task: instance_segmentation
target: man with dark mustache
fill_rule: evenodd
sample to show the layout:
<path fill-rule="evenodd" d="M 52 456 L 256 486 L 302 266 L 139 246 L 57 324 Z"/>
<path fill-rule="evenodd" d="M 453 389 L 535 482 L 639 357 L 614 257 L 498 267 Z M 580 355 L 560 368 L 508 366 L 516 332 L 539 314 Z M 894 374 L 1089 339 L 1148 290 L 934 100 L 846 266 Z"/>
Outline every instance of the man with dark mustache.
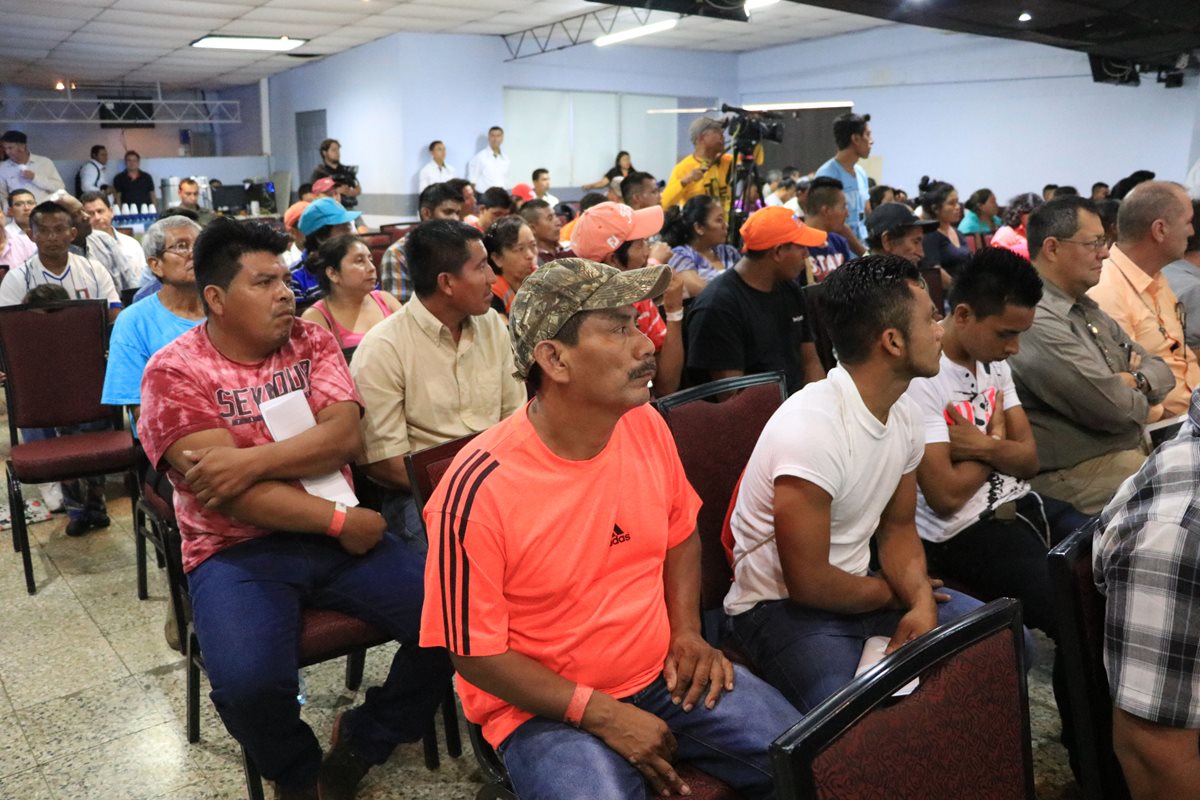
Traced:
<path fill-rule="evenodd" d="M 430 537 L 421 645 L 448 648 L 459 675 L 457 686 L 467 718 L 482 724 L 484 737 L 501 753 L 519 798 L 644 797 L 647 790 L 691 793 L 672 762 L 695 761 L 749 799 L 774 796 L 766 748 L 800 716 L 779 693 L 710 647 L 699 634 L 700 543 L 695 530 L 699 499 L 687 480 L 663 418 L 649 405 L 649 382 L 656 370 L 652 342 L 638 327 L 635 303 L 663 294 L 672 280 L 668 267 L 623 270 L 583 259 L 560 259 L 531 274 L 518 291 L 509 314 L 516 370 L 536 396 L 517 412 L 478 436 L 458 454 L 424 510 Z"/>
<path fill-rule="evenodd" d="M 242 745 L 282 800 L 316 800 L 319 791 L 325 800 L 349 799 L 370 765 L 383 763 L 396 743 L 419 740 L 443 693 L 450 670 L 443 651 L 415 647 L 422 596 L 422 558 L 389 532 L 380 513 L 308 493 L 298 481 L 341 471 L 349 480 L 349 462 L 359 454 L 361 402 L 333 336 L 321 327 L 296 318 L 289 273 L 281 258 L 289 239 L 267 227 L 219 217 L 200 233 L 193 247 L 193 265 L 207 321 L 179 336 L 150 359 L 142 383 L 139 435 L 151 463 L 166 472 L 172 484 L 196 629 L 211 684 L 213 702 L 232 736 Z M 334 749 L 323 767 L 318 739 L 300 717 L 297 701 L 298 633 L 302 607 L 328 608 L 352 615 L 390 632 L 402 644 L 386 682 L 334 723 Z M 264 419 L 263 404 L 285 394 L 313 416 L 315 424 L 293 437 L 275 441 Z"/>

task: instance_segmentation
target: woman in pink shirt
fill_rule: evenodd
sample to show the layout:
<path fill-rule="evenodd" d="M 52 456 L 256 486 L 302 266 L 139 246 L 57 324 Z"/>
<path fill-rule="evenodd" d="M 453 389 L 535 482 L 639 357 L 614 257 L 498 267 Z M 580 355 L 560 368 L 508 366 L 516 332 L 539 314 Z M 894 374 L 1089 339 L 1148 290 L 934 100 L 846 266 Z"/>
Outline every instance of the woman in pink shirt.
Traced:
<path fill-rule="evenodd" d="M 1030 214 L 1044 202 L 1041 196 L 1035 193 L 1024 193 L 1012 198 L 1005 209 L 1002 218 L 1004 225 L 996 231 L 990 242 L 990 246 L 1006 248 L 1029 259 L 1028 243 L 1026 236 L 1026 223 Z"/>
<path fill-rule="evenodd" d="M 357 235 L 347 234 L 332 238 L 321 245 L 314 259 L 310 259 L 309 268 L 316 276 L 324 296 L 305 311 L 300 318 L 319 325 L 331 331 L 343 351 L 352 350 L 358 345 L 365 333 L 400 307 L 399 301 L 389 293 L 376 290 L 377 272 L 368 247 Z"/>

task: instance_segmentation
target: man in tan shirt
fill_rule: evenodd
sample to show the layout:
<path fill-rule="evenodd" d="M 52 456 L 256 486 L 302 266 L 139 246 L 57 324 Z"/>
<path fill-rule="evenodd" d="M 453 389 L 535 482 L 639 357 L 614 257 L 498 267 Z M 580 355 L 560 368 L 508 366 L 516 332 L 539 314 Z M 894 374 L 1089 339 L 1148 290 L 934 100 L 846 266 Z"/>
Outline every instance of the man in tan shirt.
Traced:
<path fill-rule="evenodd" d="M 1129 336 L 1149 353 L 1160 358 L 1170 367 L 1175 379 L 1175 386 L 1162 401 L 1160 409 L 1151 409 L 1149 421 L 1186 415 L 1192 393 L 1200 384 L 1200 368 L 1195 355 L 1185 344 L 1185 324 L 1183 307 L 1162 273 L 1164 266 L 1184 257 L 1188 238 L 1193 234 L 1191 201 L 1182 186 L 1171 182 L 1153 181 L 1139 184 L 1122 202 L 1118 215 L 1118 239 L 1103 265 L 1099 282 L 1087 293 Z"/>
<path fill-rule="evenodd" d="M 490 308 L 495 275 L 487 261 L 481 233 L 472 226 L 453 220 L 431 220 L 420 225 L 407 235 L 406 256 L 415 297 L 363 337 L 351 363 L 351 372 L 366 408 L 361 422 L 365 451 L 363 462 L 368 476 L 388 490 L 382 511 L 390 529 L 424 553 L 426 540 L 419 509 L 415 508 L 404 462 L 405 454 L 484 430 L 517 410 L 527 400 L 524 386 L 515 378 L 510 336 L 501 316 Z"/>

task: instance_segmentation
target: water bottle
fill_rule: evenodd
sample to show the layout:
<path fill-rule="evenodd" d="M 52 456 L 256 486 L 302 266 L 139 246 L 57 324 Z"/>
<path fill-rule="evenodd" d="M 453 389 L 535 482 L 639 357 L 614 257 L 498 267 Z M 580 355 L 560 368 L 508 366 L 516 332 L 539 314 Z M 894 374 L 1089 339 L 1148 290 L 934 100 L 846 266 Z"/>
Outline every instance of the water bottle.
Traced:
<path fill-rule="evenodd" d="M 302 706 L 306 704 L 307 696 L 307 689 L 303 671 L 302 670 L 298 672 L 298 689 L 297 700 L 299 705 Z"/>

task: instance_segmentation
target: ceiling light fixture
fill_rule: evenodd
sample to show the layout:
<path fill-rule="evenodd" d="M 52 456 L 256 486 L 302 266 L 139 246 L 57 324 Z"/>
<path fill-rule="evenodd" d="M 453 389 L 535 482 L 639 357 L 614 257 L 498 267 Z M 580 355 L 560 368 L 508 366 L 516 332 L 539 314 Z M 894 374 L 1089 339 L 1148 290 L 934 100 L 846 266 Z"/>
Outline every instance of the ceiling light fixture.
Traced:
<path fill-rule="evenodd" d="M 744 6 L 744 10 L 748 13 L 752 11 L 762 9 L 777 4 L 781 0 L 746 0 Z"/>
<path fill-rule="evenodd" d="M 612 45 L 649 35 L 666 31 L 675 28 L 678 23 L 678 18 L 672 18 L 615 33 L 607 34 L 599 37 L 592 42 L 597 46 L 602 47 Z"/>
<path fill-rule="evenodd" d="M 54 89 L 58 91 L 63 91 L 66 87 L 63 81 L 59 81 L 54 85 Z"/>
<path fill-rule="evenodd" d="M 285 52 L 295 49 L 307 43 L 308 39 L 300 39 L 283 36 L 275 38 L 269 37 L 240 36 L 218 35 L 214 34 L 202 37 L 192 42 L 190 46 L 198 48 L 252 51 Z"/>
<path fill-rule="evenodd" d="M 1030 12 L 1024 11 L 1018 16 L 1018 21 L 1023 23 L 1032 21 L 1032 16 Z"/>

